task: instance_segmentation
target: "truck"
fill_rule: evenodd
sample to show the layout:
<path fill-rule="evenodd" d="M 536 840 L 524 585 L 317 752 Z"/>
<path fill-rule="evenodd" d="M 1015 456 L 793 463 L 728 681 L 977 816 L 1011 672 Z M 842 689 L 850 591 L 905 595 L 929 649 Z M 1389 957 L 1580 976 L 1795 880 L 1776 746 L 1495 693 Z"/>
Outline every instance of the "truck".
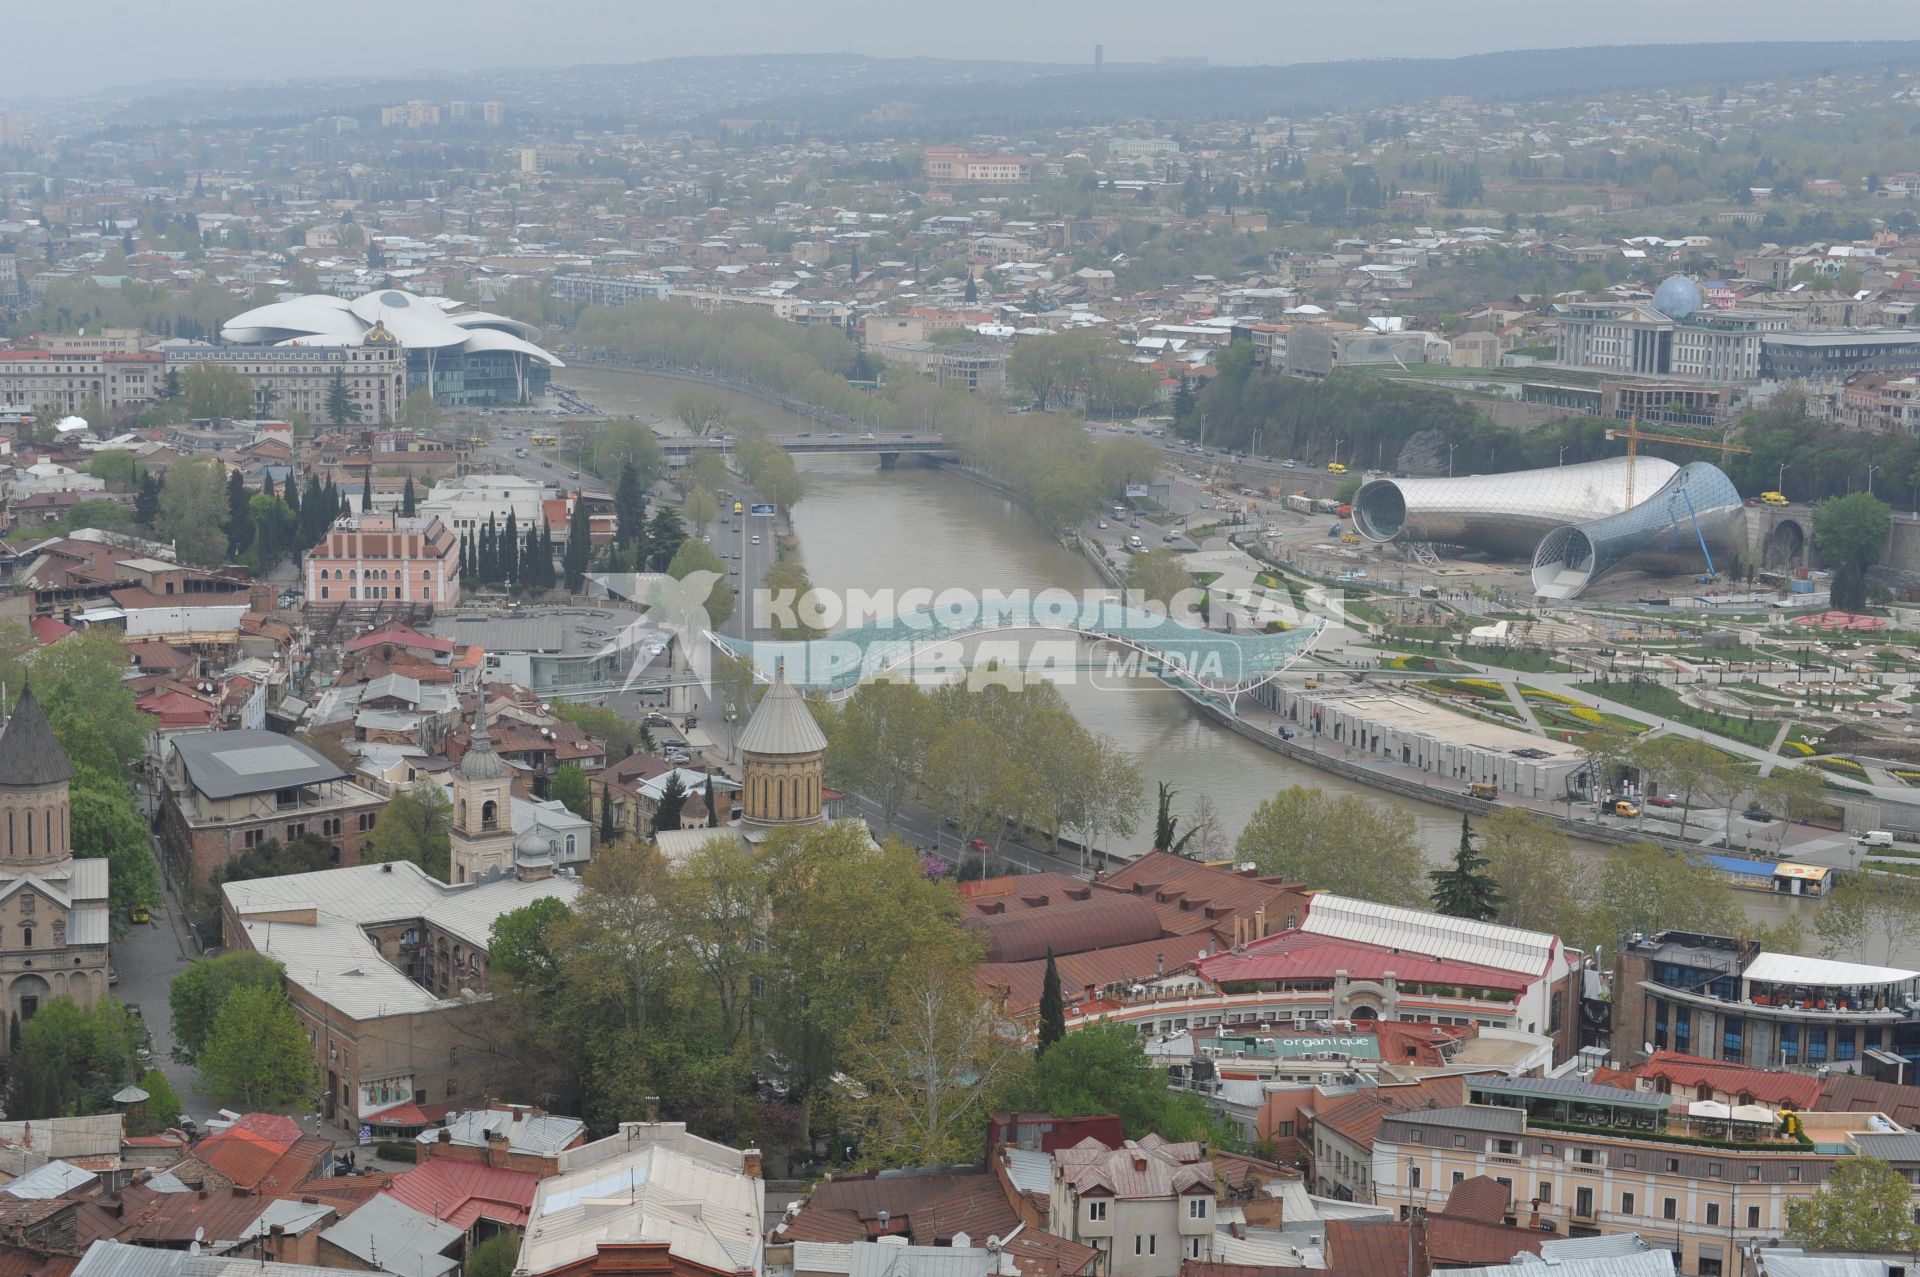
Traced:
<path fill-rule="evenodd" d="M 1288 510 L 1301 514 L 1313 514 L 1313 499 L 1306 494 L 1302 493 L 1288 494 L 1284 499 L 1285 506 Z"/>
<path fill-rule="evenodd" d="M 1316 512 L 1326 514 L 1333 514 L 1338 513 L 1342 503 L 1332 498 L 1319 498 L 1313 502 L 1313 507 Z"/>
<path fill-rule="evenodd" d="M 1498 795 L 1498 786 L 1488 782 L 1470 782 L 1464 792 L 1466 796 L 1489 801 L 1496 799 Z"/>

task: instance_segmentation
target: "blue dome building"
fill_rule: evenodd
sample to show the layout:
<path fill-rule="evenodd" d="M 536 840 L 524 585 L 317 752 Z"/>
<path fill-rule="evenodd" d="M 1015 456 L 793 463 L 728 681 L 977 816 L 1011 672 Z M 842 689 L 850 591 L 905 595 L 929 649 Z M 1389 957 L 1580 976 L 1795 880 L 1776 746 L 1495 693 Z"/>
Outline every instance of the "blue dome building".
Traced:
<path fill-rule="evenodd" d="M 1704 307 L 1704 298 L 1701 289 L 1690 277 L 1676 275 L 1668 278 L 1659 285 L 1654 294 L 1652 301 L 1653 308 L 1672 319 L 1677 321 L 1686 320 Z"/>

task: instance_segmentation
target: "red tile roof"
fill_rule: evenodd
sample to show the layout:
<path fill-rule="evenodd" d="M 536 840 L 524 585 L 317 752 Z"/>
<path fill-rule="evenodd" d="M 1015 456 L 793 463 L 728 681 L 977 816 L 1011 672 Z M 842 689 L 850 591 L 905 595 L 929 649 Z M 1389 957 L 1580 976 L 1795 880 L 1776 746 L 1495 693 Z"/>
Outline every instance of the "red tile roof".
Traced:
<path fill-rule="evenodd" d="M 1527 976 L 1502 969 L 1420 955 L 1409 951 L 1293 930 L 1246 944 L 1242 950 L 1218 953 L 1196 965 L 1201 974 L 1213 983 L 1300 980 L 1330 980 L 1342 970 L 1355 981 L 1380 980 L 1390 971 L 1401 981 L 1466 986 L 1470 988 L 1522 992 L 1532 983 Z"/>
<path fill-rule="evenodd" d="M 1304 887 L 1279 877 L 1261 877 L 1208 865 L 1162 851 L 1152 851 L 1098 880 L 1103 888 L 1132 893 L 1154 905 L 1167 934 L 1186 934 L 1212 929 L 1221 931 L 1223 939 L 1231 939 L 1231 918 L 1251 917 L 1264 908 L 1271 913 L 1284 908 L 1283 897 L 1304 892 Z M 1270 929 L 1277 930 L 1285 926 L 1285 916 L 1269 917 Z"/>
<path fill-rule="evenodd" d="M 1424 1248 L 1416 1243 L 1411 1265 L 1408 1261 L 1408 1225 L 1394 1221 L 1327 1220 L 1324 1244 L 1327 1272 L 1353 1277 L 1384 1277 L 1408 1272 L 1409 1266 L 1416 1277 L 1424 1277 L 1431 1272 L 1431 1262 Z"/>
<path fill-rule="evenodd" d="M 986 945 L 986 962 L 1021 962 L 1044 959 L 1049 952 L 1058 957 L 1155 940 L 1163 934 L 1159 918 L 1151 903 L 1132 896 L 1101 893 L 1078 899 L 1042 891 L 1026 897 L 1026 903 L 1003 913 L 988 913 L 976 906 L 963 919 L 963 925 L 981 935 Z"/>
<path fill-rule="evenodd" d="M 52 617 L 36 617 L 29 623 L 29 627 L 36 641 L 42 645 L 48 645 L 74 632 L 74 628 Z"/>
<path fill-rule="evenodd" d="M 532 1172 L 512 1170 L 449 1158 L 432 1158 L 415 1168 L 393 1178 L 389 1193 L 407 1205 L 464 1230 L 482 1218 L 511 1227 L 524 1227 L 540 1176 Z"/>
<path fill-rule="evenodd" d="M 1846 1074 L 1834 1074 L 1822 1083 L 1815 1107 L 1820 1111 L 1881 1112 L 1909 1130 L 1920 1124 L 1920 1087 L 1899 1085 Z"/>
<path fill-rule="evenodd" d="M 843 1177 L 816 1185 L 808 1203 L 781 1234 L 783 1240 L 847 1241 L 875 1237 L 883 1232 L 909 1236 L 914 1243 L 926 1245 L 948 1244 L 956 1232 L 966 1232 L 970 1237 L 1007 1236 L 1020 1222 L 998 1179 L 990 1173 L 911 1172 L 903 1175 Z M 884 1231 L 877 1218 L 882 1209 L 889 1214 Z M 817 1212 L 826 1212 L 824 1219 L 809 1219 Z"/>
<path fill-rule="evenodd" d="M 1168 974 L 1183 969 L 1197 957 L 1194 939 L 1175 936 L 1058 957 L 1056 961 L 1063 990 L 1070 1004 L 1081 998 L 1088 985 L 1098 992 L 1113 985 L 1151 979 L 1162 964 Z M 1044 958 L 1036 961 L 978 964 L 974 979 L 984 990 L 1005 989 L 1007 1014 L 1017 1016 L 1037 1008 L 1046 966 Z"/>
<path fill-rule="evenodd" d="M 1476 1175 L 1453 1185 L 1442 1213 L 1455 1218 L 1497 1223 L 1503 1223 L 1512 1197 L 1511 1187 L 1485 1175 Z"/>
<path fill-rule="evenodd" d="M 1077 1193 L 1102 1192 L 1123 1199 L 1163 1198 L 1197 1191 L 1214 1193 L 1213 1163 L 1206 1159 L 1204 1147 L 1197 1142 L 1174 1143 L 1151 1134 L 1115 1150 L 1090 1137 L 1069 1148 L 1054 1151 L 1055 1175 L 1071 1184 Z"/>
<path fill-rule="evenodd" d="M 1507 1264 L 1519 1253 L 1539 1254 L 1541 1241 L 1549 1237 L 1536 1229 L 1508 1226 L 1504 1222 L 1462 1218 L 1443 1214 L 1428 1216 L 1425 1231 L 1425 1249 L 1432 1263 L 1444 1267 L 1463 1267 Z"/>
<path fill-rule="evenodd" d="M 452 654 L 454 643 L 450 638 L 425 635 L 395 620 L 352 639 L 344 645 L 344 653 L 351 654 L 386 644 L 444 655 Z"/>
<path fill-rule="evenodd" d="M 1660 1051 L 1642 1062 L 1613 1075 L 1628 1077 L 1624 1089 L 1634 1089 L 1632 1081 L 1666 1079 L 1674 1093 L 1688 1091 L 1705 1084 L 1714 1091 L 1736 1096 L 1746 1094 L 1761 1103 L 1777 1106 L 1786 1102 L 1804 1110 L 1814 1108 L 1820 1096 L 1820 1080 L 1807 1074 L 1781 1072 L 1722 1062 L 1673 1051 Z M 1610 1079 L 1603 1084 L 1620 1086 L 1621 1082 Z"/>
<path fill-rule="evenodd" d="M 1465 1088 L 1462 1076 L 1449 1075 L 1428 1078 L 1416 1083 L 1382 1086 L 1369 1091 L 1336 1098 L 1316 1106 L 1314 1123 L 1324 1125 L 1363 1148 L 1371 1147 L 1380 1122 L 1387 1115 L 1420 1108 L 1457 1106 L 1464 1102 Z"/>

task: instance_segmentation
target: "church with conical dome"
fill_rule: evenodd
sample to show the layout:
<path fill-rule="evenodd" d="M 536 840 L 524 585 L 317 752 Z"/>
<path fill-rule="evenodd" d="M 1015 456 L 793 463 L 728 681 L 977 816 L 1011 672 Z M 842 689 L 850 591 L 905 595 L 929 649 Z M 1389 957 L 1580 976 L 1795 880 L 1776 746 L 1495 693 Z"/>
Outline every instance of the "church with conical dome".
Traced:
<path fill-rule="evenodd" d="M 109 924 L 108 863 L 104 858 L 75 859 L 72 853 L 69 788 L 73 769 L 44 711 L 29 686 L 0 731 L 0 998 L 8 1015 L 26 1021 L 51 1000 L 66 996 L 83 1006 L 92 1006 L 107 993 Z M 0 1052 L 6 1049 L 6 1034 L 0 1034 Z"/>

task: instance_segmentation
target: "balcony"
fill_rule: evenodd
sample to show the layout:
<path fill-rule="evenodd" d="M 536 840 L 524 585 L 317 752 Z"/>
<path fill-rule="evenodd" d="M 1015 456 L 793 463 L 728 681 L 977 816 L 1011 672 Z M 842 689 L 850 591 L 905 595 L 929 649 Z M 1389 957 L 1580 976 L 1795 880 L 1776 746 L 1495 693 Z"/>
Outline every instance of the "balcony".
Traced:
<path fill-rule="evenodd" d="M 1730 1000 L 1641 980 L 1640 987 L 1651 994 L 1679 1004 L 1707 1009 L 1718 1013 L 1799 1022 L 1828 1023 L 1898 1023 L 1914 1017 L 1917 1013 L 1900 1002 L 1883 1005 L 1854 1005 L 1850 998 L 1844 1008 L 1820 998 L 1783 1000 Z"/>

